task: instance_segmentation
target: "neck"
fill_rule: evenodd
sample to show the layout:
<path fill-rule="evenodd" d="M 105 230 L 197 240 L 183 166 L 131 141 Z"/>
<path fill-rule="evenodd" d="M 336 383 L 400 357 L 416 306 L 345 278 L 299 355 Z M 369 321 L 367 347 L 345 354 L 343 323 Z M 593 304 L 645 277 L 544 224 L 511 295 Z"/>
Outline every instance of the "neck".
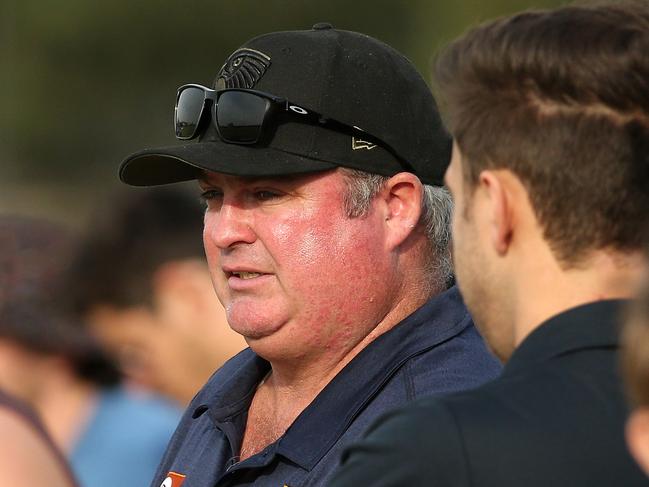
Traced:
<path fill-rule="evenodd" d="M 276 357 L 270 360 L 272 367 L 272 373 L 270 383 L 279 390 L 293 391 L 297 395 L 311 396 L 311 400 L 348 364 L 365 348 L 377 338 L 391 329 L 408 316 L 423 305 L 430 298 L 423 292 L 418 292 L 413 290 L 411 294 L 397 302 L 375 325 L 370 327 L 368 332 L 344 346 L 337 344 L 323 347 L 320 354 L 307 354 L 286 360 Z"/>
<path fill-rule="evenodd" d="M 366 347 L 379 336 L 391 329 L 403 319 L 425 303 L 427 297 L 423 291 L 401 295 L 409 298 L 398 301 L 369 331 L 346 347 L 334 346 L 323 346 L 320 354 L 308 353 L 288 358 L 278 357 L 267 358 L 271 362 L 272 370 L 270 374 L 257 390 L 250 408 L 240 456 L 242 460 L 278 439 L 303 411 L 338 373 Z"/>
<path fill-rule="evenodd" d="M 577 268 L 563 269 L 556 263 L 552 265 L 536 265 L 534 269 L 525 269 L 525 285 L 519 287 L 519 292 L 513 301 L 521 305 L 514 312 L 515 346 L 519 345 L 531 332 L 548 319 L 562 312 L 580 305 L 601 300 L 630 298 L 634 295 L 642 279 L 643 273 L 643 259 L 641 253 L 622 253 L 605 250 L 594 252 Z"/>
<path fill-rule="evenodd" d="M 310 398 L 307 405 L 334 377 L 366 347 L 378 337 L 390 330 L 404 319 L 422 306 L 433 296 L 444 291 L 424 284 L 435 281 L 426 270 L 427 254 L 425 250 L 426 241 L 421 239 L 399 255 L 401 271 L 390 274 L 389 281 L 390 292 L 381 298 L 371 298 L 368 306 L 357 306 L 356 311 L 349 316 L 333 313 L 336 325 L 328 328 L 334 331 L 330 337 L 320 340 L 316 345 L 295 355 L 284 353 L 275 354 L 271 357 L 265 357 L 272 365 L 272 384 L 279 389 L 285 389 Z"/>

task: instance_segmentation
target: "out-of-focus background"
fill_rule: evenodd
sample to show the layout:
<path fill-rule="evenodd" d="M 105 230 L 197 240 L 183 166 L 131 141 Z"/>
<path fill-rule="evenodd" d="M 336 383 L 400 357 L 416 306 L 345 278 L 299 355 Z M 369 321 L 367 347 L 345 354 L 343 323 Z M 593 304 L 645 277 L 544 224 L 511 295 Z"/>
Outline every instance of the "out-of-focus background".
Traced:
<path fill-rule="evenodd" d="M 127 153 L 149 146 L 175 143 L 172 131 L 172 111 L 176 87 L 187 82 L 210 84 L 225 58 L 251 36 L 271 31 L 309 28 L 318 21 L 331 22 L 335 27 L 363 32 L 387 42 L 412 59 L 428 81 L 432 56 L 444 43 L 482 20 L 524 9 L 556 6 L 564 2 L 557 0 L 268 0 L 264 1 L 174 0 L 103 1 L 69 0 L 46 2 L 40 0 L 4 0 L 0 1 L 0 210 L 43 215 L 75 225 L 85 219 L 89 208 L 101 203 L 101 197 L 118 184 L 116 173 L 119 162 Z"/>

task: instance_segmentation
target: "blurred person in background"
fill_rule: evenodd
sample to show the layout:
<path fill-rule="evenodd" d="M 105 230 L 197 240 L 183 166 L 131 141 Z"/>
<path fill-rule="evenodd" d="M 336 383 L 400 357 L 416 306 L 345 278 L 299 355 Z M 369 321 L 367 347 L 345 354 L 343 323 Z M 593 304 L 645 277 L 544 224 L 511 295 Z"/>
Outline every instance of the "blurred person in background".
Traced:
<path fill-rule="evenodd" d="M 63 274 L 73 243 L 72 235 L 61 226 L 43 220 L 16 216 L 0 216 L 0 280 L 3 284 L 0 311 L 0 387 L 34 407 L 53 439 L 69 460 L 81 487 L 106 487 L 115 485 L 138 487 L 149 482 L 179 417 L 178 409 L 153 398 L 133 395 L 120 386 L 120 376 L 114 365 L 109 361 L 91 336 L 64 311 L 61 301 L 65 299 L 65 291 L 62 287 Z"/>
<path fill-rule="evenodd" d="M 649 6 L 646 1 L 528 12 L 482 24 L 451 44 L 436 63 L 436 77 L 448 111 L 449 127 L 457 143 L 445 179 L 454 197 L 453 244 L 457 280 L 468 307 L 489 346 L 505 364 L 501 377 L 472 391 L 428 399 L 382 418 L 361 441 L 344 453 L 342 468 L 330 485 L 334 486 L 573 487 L 645 486 L 649 484 L 627 451 L 623 435 L 627 409 L 618 368 L 619 326 L 628 300 L 634 295 L 642 276 L 643 229 L 649 212 Z"/>
<path fill-rule="evenodd" d="M 86 236 L 75 253 L 67 280 L 67 292 L 76 311 L 115 359 L 128 378 L 185 406 L 216 369 L 246 346 L 245 341 L 228 326 L 224 310 L 213 290 L 201 238 L 204 208 L 198 197 L 179 188 L 162 187 L 141 191 L 125 188 L 104 200 L 91 219 Z"/>
<path fill-rule="evenodd" d="M 72 487 L 76 485 L 72 472 L 62 454 L 51 438 L 34 411 L 26 404 L 0 390 L 0 436 L 3 440 L 0 444 L 0 470 L 3 485 L 8 485 L 16 487 L 40 487 L 44 485 L 51 487 Z"/>

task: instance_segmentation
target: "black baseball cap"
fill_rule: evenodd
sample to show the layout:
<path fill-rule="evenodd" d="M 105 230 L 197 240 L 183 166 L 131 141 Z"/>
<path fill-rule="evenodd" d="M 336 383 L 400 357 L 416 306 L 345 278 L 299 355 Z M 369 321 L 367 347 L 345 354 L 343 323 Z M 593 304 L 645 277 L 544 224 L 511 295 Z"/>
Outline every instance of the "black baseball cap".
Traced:
<path fill-rule="evenodd" d="M 319 23 L 310 30 L 269 33 L 250 40 L 228 58 L 220 70 L 213 85 L 215 89 L 234 88 L 249 88 L 276 95 L 349 125 L 358 127 L 385 142 L 410 164 L 422 183 L 442 186 L 445 171 L 450 161 L 452 142 L 442 123 L 435 101 L 426 83 L 409 60 L 389 46 L 365 34 L 335 29 L 328 23 Z M 240 176 L 278 176 L 313 172 L 345 167 L 388 176 L 404 171 L 403 165 L 386 149 L 325 128 L 297 123 L 285 123 L 277 127 L 271 140 L 263 145 L 240 145 L 222 142 L 212 122 L 205 126 L 197 141 L 168 147 L 146 149 L 131 155 L 120 164 L 119 177 L 123 182 L 136 186 L 150 186 L 190 180 L 200 177 L 204 170 Z"/>

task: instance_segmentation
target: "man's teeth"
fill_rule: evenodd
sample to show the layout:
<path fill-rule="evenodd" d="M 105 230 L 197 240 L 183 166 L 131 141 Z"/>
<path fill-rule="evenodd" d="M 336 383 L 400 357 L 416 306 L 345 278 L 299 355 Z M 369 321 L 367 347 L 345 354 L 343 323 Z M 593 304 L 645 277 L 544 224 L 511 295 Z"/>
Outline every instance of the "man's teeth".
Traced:
<path fill-rule="evenodd" d="M 241 278 L 242 279 L 251 279 L 257 277 L 258 277 L 262 274 L 254 272 L 253 272 L 234 272 L 233 274 L 237 277 Z"/>

